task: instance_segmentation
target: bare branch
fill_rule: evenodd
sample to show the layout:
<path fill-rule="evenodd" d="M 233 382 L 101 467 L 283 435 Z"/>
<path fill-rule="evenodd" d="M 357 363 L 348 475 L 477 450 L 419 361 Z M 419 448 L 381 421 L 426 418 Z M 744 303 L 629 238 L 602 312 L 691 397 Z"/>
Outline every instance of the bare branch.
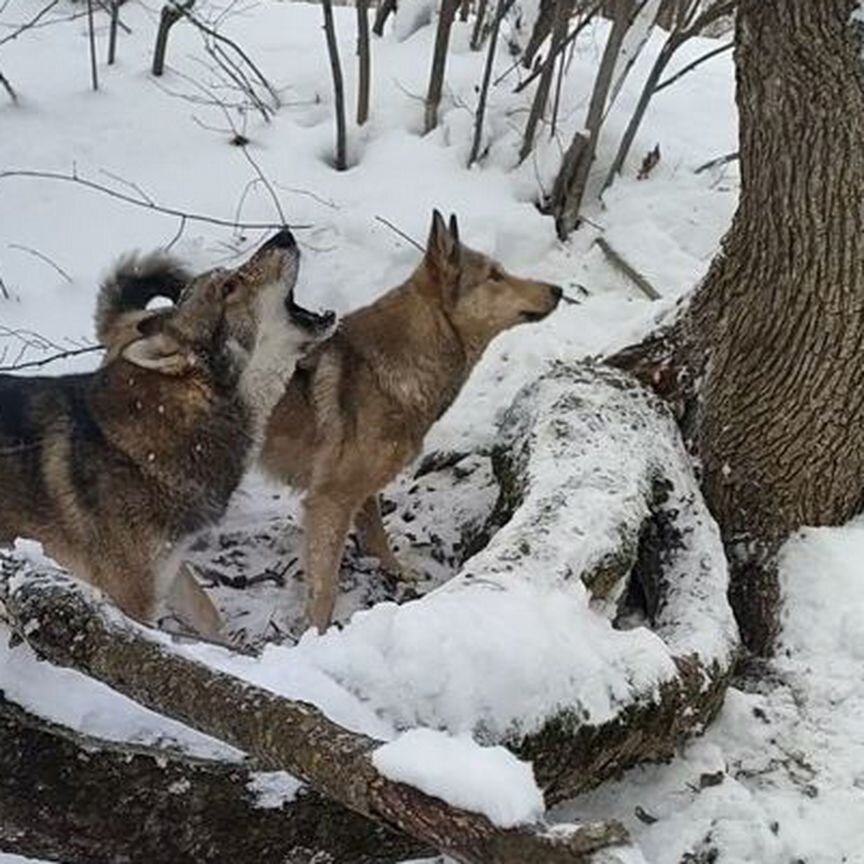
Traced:
<path fill-rule="evenodd" d="M 602 237 L 598 237 L 596 242 L 612 264 L 626 276 L 652 301 L 659 300 L 661 296 L 646 278 L 631 265 Z"/>
<path fill-rule="evenodd" d="M 48 256 L 33 248 L 21 244 L 9 243 L 8 248 L 25 252 L 30 254 L 52 267 L 67 283 L 72 283 L 72 279 L 69 274 Z"/>
<path fill-rule="evenodd" d="M 245 223 L 201 214 L 192 213 L 175 208 L 144 201 L 74 174 L 65 174 L 57 172 L 30 170 L 0 170 L 0 181 L 13 178 L 45 179 L 75 184 L 97 191 L 116 199 L 142 208 L 194 222 L 199 222 L 224 227 L 248 230 L 276 230 L 287 226 L 293 230 L 303 230 L 312 228 L 312 224 L 288 224 L 260 222 Z"/>
<path fill-rule="evenodd" d="M 13 103 L 17 104 L 18 100 L 17 94 L 7 77 L 0 70 L 0 83 L 6 91 Z"/>
<path fill-rule="evenodd" d="M 739 152 L 737 151 L 712 159 L 704 163 L 695 169 L 694 173 L 698 174 L 711 169 L 739 160 L 740 156 Z"/>
<path fill-rule="evenodd" d="M 40 359 L 23 362 L 17 361 L 7 365 L 0 365 L 0 372 L 11 372 L 44 367 L 54 362 L 71 358 L 104 350 L 102 345 L 94 345 L 62 351 Z"/>
<path fill-rule="evenodd" d="M 422 252 L 425 251 L 424 247 L 417 241 L 411 237 L 388 220 L 386 218 L 376 215 L 374 219 L 384 225 Z"/>
<path fill-rule="evenodd" d="M 498 0 L 498 4 L 489 39 L 490 39 L 478 105 L 475 115 L 474 132 L 472 147 L 468 162 L 469 167 L 476 161 L 479 155 L 482 138 L 483 125 L 486 106 L 501 22 L 513 4 L 514 0 Z"/>
<path fill-rule="evenodd" d="M 59 4 L 60 0 L 50 0 L 50 2 L 44 7 L 33 17 L 23 24 L 19 25 L 13 32 L 0 40 L 0 47 L 7 43 L 16 39 L 25 32 L 33 28 L 53 9 Z"/>
<path fill-rule="evenodd" d="M 266 177 L 258 164 L 251 154 L 248 149 L 248 145 L 244 145 L 239 148 L 252 167 L 260 181 L 264 186 L 271 198 L 282 223 L 285 224 L 286 218 L 278 197 L 271 183 Z"/>
<path fill-rule="evenodd" d="M 585 16 L 574 29 L 560 45 L 556 53 L 564 51 L 592 21 L 600 11 L 602 7 L 602 0 L 598 1 L 588 11 Z M 540 66 L 514 88 L 514 93 L 520 93 L 538 78 L 542 74 L 546 64 L 545 60 Z M 547 60 L 552 60 L 551 55 Z"/>
<path fill-rule="evenodd" d="M 655 95 L 704 63 L 716 56 L 733 48 L 733 42 L 730 41 L 702 55 L 698 58 L 685 66 L 680 70 L 667 79 L 660 83 L 654 88 L 653 93 Z"/>

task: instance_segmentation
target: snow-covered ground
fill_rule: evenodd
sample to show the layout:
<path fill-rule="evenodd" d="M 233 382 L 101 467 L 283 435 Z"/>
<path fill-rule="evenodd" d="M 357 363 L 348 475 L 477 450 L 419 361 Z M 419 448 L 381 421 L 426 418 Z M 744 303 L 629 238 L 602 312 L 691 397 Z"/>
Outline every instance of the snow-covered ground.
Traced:
<path fill-rule="evenodd" d="M 427 25 L 400 42 L 394 33 L 374 42 L 372 116 L 362 132 L 350 124 L 351 170 L 339 174 L 328 165 L 333 143 L 330 84 L 318 5 L 274 2 L 226 7 L 221 29 L 243 45 L 277 87 L 284 105 L 269 122 L 228 109 L 231 123 L 250 140 L 248 154 L 229 143 L 233 132 L 222 109 L 207 103 L 214 88 L 227 102 L 237 98 L 215 80 L 197 31 L 181 22 L 172 33 L 168 74 L 157 84 L 147 72 L 159 6 L 131 1 L 121 8 L 131 34 L 121 33 L 116 67 L 100 66 L 101 90 L 90 93 L 85 18 L 30 31 L 0 48 L 0 69 L 21 94 L 17 108 L 0 92 L 0 168 L 72 172 L 136 197 L 136 186 L 163 206 L 242 222 L 280 222 L 280 216 L 254 165 L 267 177 L 289 223 L 311 226 L 297 231 L 304 255 L 299 293 L 307 304 L 353 309 L 401 281 L 418 261 L 418 251 L 375 217 L 382 217 L 422 243 L 433 207 L 458 213 L 463 239 L 514 270 L 558 282 L 582 304 L 564 306 L 542 324 L 521 328 L 496 340 L 455 406 L 429 435 L 427 450 L 469 449 L 477 453 L 492 440 L 500 411 L 551 359 L 581 358 L 627 342 L 702 276 L 736 207 L 737 179 L 734 166 L 695 175 L 694 168 L 737 147 L 730 56 L 720 56 L 656 97 L 622 179 L 584 211 L 590 221 L 565 245 L 533 204 L 550 187 L 562 148 L 583 116 L 604 37 L 602 25 L 590 26 L 579 40 L 564 91 L 558 139 L 541 130 L 539 153 L 516 168 L 519 136 L 530 94 L 511 94 L 522 70 L 514 69 L 491 94 L 486 157 L 470 170 L 466 166 L 483 57 L 468 50 L 469 28 L 456 23 L 439 130 L 422 138 L 422 103 L 434 31 Z M 737 682 L 718 720 L 704 737 L 687 745 L 670 765 L 640 768 L 551 814 L 556 820 L 620 817 L 650 864 L 767 864 L 864 862 L 864 573 L 864 522 L 807 532 L 789 542 L 782 561 L 787 614 L 783 653 L 766 674 Z M 0 274 L 13 299 L 0 299 L 0 365 L 44 356 L 26 330 L 65 348 L 91 342 L 93 300 L 100 273 L 122 251 L 168 245 L 179 231 L 180 221 L 75 185 L 51 180 L 0 177 Z M 251 478 L 221 529 L 203 541 L 197 555 L 237 638 L 253 643 L 294 633 L 302 588 L 295 571 L 299 537 L 297 497 Z M 478 455 L 415 479 L 412 471 L 388 490 L 388 524 L 402 553 L 430 575 L 421 593 L 451 576 L 466 531 L 487 516 L 496 496 L 487 458 Z M 9 649 L 0 646 L 0 688 L 41 713 L 97 735 L 154 742 L 168 737 L 203 755 L 232 756 L 230 748 L 143 710 L 104 687 L 36 661 L 25 646 Z M 261 663 L 250 658 L 231 663 L 258 684 L 313 699 L 335 719 L 387 740 L 394 727 L 320 668 Z M 267 233 L 187 221 L 173 248 L 196 267 L 236 260 Z M 652 40 L 612 109 L 597 162 L 601 178 L 660 41 Z M 344 566 L 340 618 L 386 596 L 373 568 L 351 551 Z M 661 292 L 665 300 L 653 304 L 609 264 L 594 242 L 599 233 Z M 351 117 L 355 77 L 353 9 L 336 9 Z M 0 35 L 39 12 L 40 0 L 12 0 L 0 11 Z M 641 157 L 658 142 L 663 158 L 647 181 L 633 178 Z M 284 777 L 263 777 L 261 796 L 291 794 Z M 93 354 L 47 367 L 51 374 L 94 365 Z M 422 4 L 405 2 L 395 31 L 403 35 Z M 327 640 L 306 636 L 297 654 L 327 654 Z M 64 18 L 81 8 L 63 0 L 52 13 Z M 100 53 L 106 48 L 106 18 L 98 12 Z M 681 66 L 705 49 L 694 43 L 679 57 Z M 501 49 L 495 76 L 512 64 Z M 220 7 L 212 3 L 195 8 L 213 18 Z M 203 652 L 218 664 L 221 651 Z M 62 273 L 27 248 L 50 258 Z"/>

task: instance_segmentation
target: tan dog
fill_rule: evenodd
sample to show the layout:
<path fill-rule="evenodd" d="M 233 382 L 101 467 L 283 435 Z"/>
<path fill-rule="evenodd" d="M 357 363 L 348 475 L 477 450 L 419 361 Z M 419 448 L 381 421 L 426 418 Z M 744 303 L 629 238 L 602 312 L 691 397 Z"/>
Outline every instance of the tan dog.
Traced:
<path fill-rule="evenodd" d="M 271 417 L 261 461 L 269 475 L 307 491 L 305 506 L 305 568 L 309 597 L 307 621 L 322 630 L 329 624 L 337 594 L 339 568 L 346 536 L 354 519 L 365 552 L 378 558 L 385 569 L 400 572 L 400 566 L 390 547 L 381 516 L 377 493 L 420 453 L 426 433 L 454 401 L 483 352 L 495 336 L 517 324 L 540 320 L 556 308 L 563 292 L 555 285 L 513 277 L 491 259 L 460 244 L 455 215 L 447 227 L 440 213 L 435 211 L 423 261 L 407 281 L 370 305 L 346 316 L 334 336 L 304 359 Z"/>
<path fill-rule="evenodd" d="M 501 332 L 521 323 L 541 320 L 557 306 L 563 292 L 555 285 L 513 277 L 491 259 L 460 244 L 455 216 L 447 226 L 436 210 L 423 261 L 407 281 L 372 304 L 347 315 L 334 335 L 303 359 L 270 419 L 260 460 L 272 477 L 307 491 L 305 506 L 305 569 L 309 594 L 307 621 L 322 630 L 329 624 L 337 594 L 339 567 L 346 537 L 355 519 L 365 552 L 379 559 L 384 569 L 401 573 L 381 519 L 377 493 L 419 454 L 427 431 L 452 403 L 488 344 Z M 129 298 L 125 304 L 118 302 L 114 325 L 121 331 L 128 316 L 140 315 L 141 303 Z M 160 293 L 173 297 L 168 282 Z"/>
<path fill-rule="evenodd" d="M 268 418 L 303 352 L 333 331 L 334 315 L 317 316 L 293 304 L 300 252 L 286 228 L 236 270 L 213 270 L 189 281 L 181 269 L 161 258 L 128 259 L 104 286 L 96 322 L 100 334 L 113 340 L 111 358 L 98 372 L 53 378 L 0 376 L 0 544 L 25 536 L 42 542 L 48 554 L 81 577 L 104 590 L 126 614 L 148 623 L 162 602 L 170 600 L 187 622 L 205 634 L 218 629 L 218 612 L 188 572 L 176 578 L 187 538 L 219 519 L 261 443 Z M 142 314 L 131 310 L 159 292 L 153 288 L 173 279 L 179 305 L 166 312 Z M 126 299 L 122 324 L 116 316 Z"/>

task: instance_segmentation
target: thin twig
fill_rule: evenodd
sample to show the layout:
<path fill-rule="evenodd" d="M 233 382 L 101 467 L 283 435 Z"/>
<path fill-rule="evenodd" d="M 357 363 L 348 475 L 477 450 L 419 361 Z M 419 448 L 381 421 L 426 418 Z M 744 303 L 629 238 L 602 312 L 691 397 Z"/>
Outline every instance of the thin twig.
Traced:
<path fill-rule="evenodd" d="M 0 40 L 0 47 L 7 43 L 16 39 L 26 31 L 33 28 L 37 23 L 55 7 L 56 7 L 61 0 L 52 0 L 49 4 L 41 9 L 35 16 L 23 24 L 19 25 L 12 33 Z"/>
<path fill-rule="evenodd" d="M 739 152 L 736 151 L 731 153 L 712 159 L 704 163 L 695 169 L 694 174 L 700 174 L 707 170 L 727 164 L 739 160 L 740 156 Z"/>
<path fill-rule="evenodd" d="M 21 244 L 9 243 L 8 248 L 25 252 L 30 254 L 52 267 L 66 282 L 71 284 L 73 281 L 69 274 L 55 262 L 46 255 L 35 249 Z"/>
<path fill-rule="evenodd" d="M 596 242 L 612 264 L 633 282 L 650 300 L 655 301 L 661 299 L 661 296 L 645 277 L 640 273 L 631 265 L 602 237 L 598 237 Z"/>
<path fill-rule="evenodd" d="M 283 224 L 287 221 L 280 203 L 278 196 L 269 180 L 267 179 L 259 165 L 248 151 L 248 146 L 244 145 L 239 148 L 257 175 L 260 181 L 264 186 L 273 201 L 276 210 Z"/>
<path fill-rule="evenodd" d="M 271 96 L 276 107 L 280 107 L 281 100 L 277 92 L 268 79 L 251 59 L 244 49 L 230 38 L 225 36 L 215 29 L 209 26 L 191 13 L 190 8 L 177 7 L 181 14 L 202 32 L 216 40 L 230 47 L 241 57 Z"/>
<path fill-rule="evenodd" d="M 102 193 L 118 200 L 149 210 L 176 217 L 217 226 L 248 230 L 270 230 L 288 227 L 294 230 L 307 230 L 315 226 L 308 224 L 286 225 L 279 223 L 242 223 L 232 220 L 186 212 L 179 209 L 147 202 L 73 174 L 69 175 L 56 172 L 29 170 L 9 170 L 0 172 L 0 181 L 11 178 L 47 179 L 76 184 Z"/>
<path fill-rule="evenodd" d="M 177 231 L 170 241 L 163 247 L 165 251 L 170 251 L 179 240 L 181 237 L 185 229 L 187 221 L 186 216 L 180 218 L 180 223 Z"/>
<path fill-rule="evenodd" d="M 35 368 L 40 368 L 53 362 L 91 353 L 104 350 L 102 345 L 96 345 L 62 351 L 58 353 L 41 359 L 24 362 L 17 362 L 10 365 L 0 366 L 0 372 L 20 371 Z"/>
<path fill-rule="evenodd" d="M 9 81 L 1 71 L 0 74 L 0 83 L 6 91 L 13 103 L 17 105 L 18 99 L 17 94 Z"/>
<path fill-rule="evenodd" d="M 705 62 L 720 54 L 730 50 L 733 48 L 734 43 L 730 41 L 704 54 L 685 66 L 680 70 L 667 79 L 658 84 L 653 90 L 653 94 L 655 95 L 678 80 L 689 72 L 692 71 Z"/>
<path fill-rule="evenodd" d="M 591 22 L 598 13 L 602 7 L 602 1 L 595 3 L 587 13 L 585 17 L 574 29 L 559 46 L 557 53 L 565 50 Z M 518 94 L 528 87 L 535 80 L 543 73 L 546 63 L 553 59 L 554 55 L 547 58 L 525 79 L 518 84 L 514 89 L 514 94 Z"/>
<path fill-rule="evenodd" d="M 425 252 L 424 247 L 418 242 L 396 226 L 391 222 L 382 216 L 376 215 L 375 220 L 381 223 L 422 252 Z"/>

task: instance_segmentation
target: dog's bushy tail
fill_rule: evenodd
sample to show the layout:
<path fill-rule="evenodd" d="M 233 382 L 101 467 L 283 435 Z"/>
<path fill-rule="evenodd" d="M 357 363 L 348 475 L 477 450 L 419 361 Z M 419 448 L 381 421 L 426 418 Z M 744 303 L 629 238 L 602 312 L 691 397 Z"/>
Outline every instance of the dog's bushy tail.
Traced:
<path fill-rule="evenodd" d="M 101 284 L 95 314 L 96 336 L 103 345 L 109 346 L 118 339 L 119 334 L 127 330 L 130 322 L 139 322 L 149 302 L 156 297 L 164 297 L 176 303 L 183 289 L 191 279 L 191 275 L 174 257 L 158 251 L 144 256 L 133 254 L 121 258 Z"/>

